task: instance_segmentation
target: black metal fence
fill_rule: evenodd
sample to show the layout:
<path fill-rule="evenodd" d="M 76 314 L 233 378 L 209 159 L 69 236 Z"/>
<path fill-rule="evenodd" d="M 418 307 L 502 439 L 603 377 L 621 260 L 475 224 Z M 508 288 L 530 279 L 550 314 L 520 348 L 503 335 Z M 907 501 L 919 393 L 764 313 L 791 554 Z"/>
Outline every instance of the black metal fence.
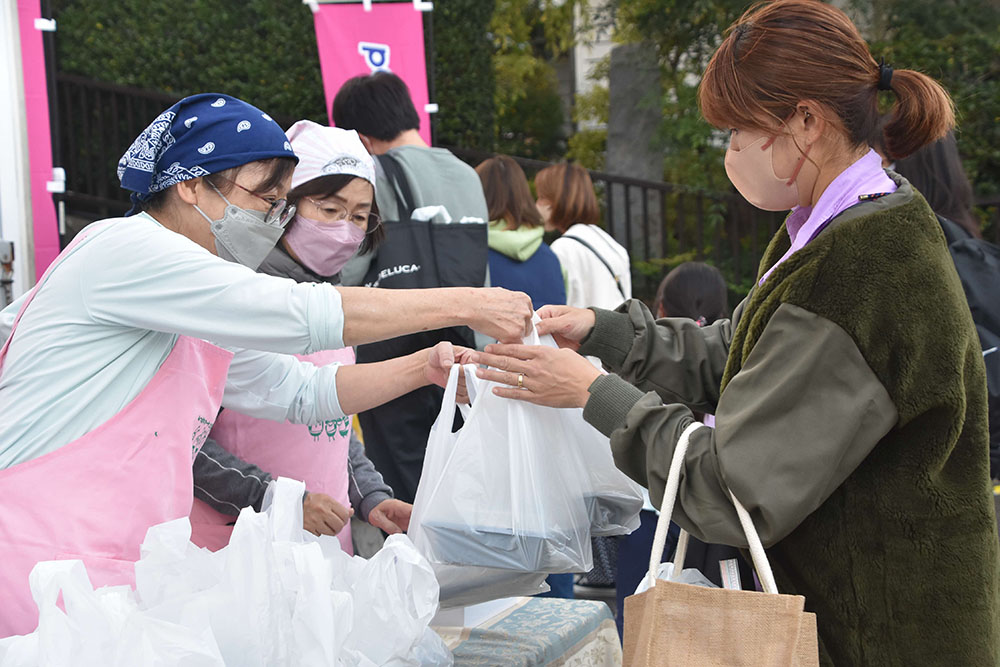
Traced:
<path fill-rule="evenodd" d="M 633 293 L 642 298 L 651 298 L 662 275 L 675 265 L 687 260 L 705 260 L 717 266 L 726 277 L 734 297 L 746 292 L 757 272 L 757 266 L 766 244 L 780 225 L 784 214 L 757 210 L 734 192 L 713 192 L 676 184 L 643 180 L 605 172 L 590 171 L 603 211 L 605 227 L 631 254 L 633 267 Z M 57 197 L 66 203 L 67 214 L 86 221 L 122 215 L 129 207 L 128 194 L 119 187 L 116 174 L 118 160 L 138 134 L 163 110 L 178 100 L 178 96 L 111 84 L 61 73 L 56 76 L 54 131 L 59 135 L 55 164 L 66 169 L 68 190 Z M 1000 196 L 978 202 L 988 238 L 1000 243 Z M 451 147 L 454 153 L 474 166 L 493 153 Z M 530 177 L 551 163 L 514 157 Z M 296 119 L 275 117 L 285 129 Z M 69 242 L 74 229 L 70 227 L 62 242 Z"/>
<path fill-rule="evenodd" d="M 734 296 L 745 293 L 756 275 L 759 261 L 768 242 L 782 222 L 785 214 L 762 211 L 752 206 L 736 193 L 721 193 L 675 184 L 638 179 L 599 171 L 590 171 L 601 206 L 605 229 L 630 252 L 633 266 L 633 292 L 642 298 L 651 298 L 661 277 L 673 266 L 687 260 L 704 260 L 718 267 L 726 277 Z M 456 155 L 473 165 L 489 157 L 492 153 L 458 148 L 450 148 Z M 515 157 L 530 179 L 540 170 L 552 164 L 544 161 Z"/>
<path fill-rule="evenodd" d="M 55 99 L 54 130 L 59 136 L 55 165 L 66 169 L 66 193 L 57 196 L 66 203 L 68 214 L 94 220 L 123 214 L 130 206 L 128 193 L 120 188 L 117 177 L 117 162 L 134 140 L 157 115 L 179 100 L 180 96 L 113 84 L 59 72 L 55 77 L 56 92 Z M 276 117 L 286 130 L 294 120 Z"/>

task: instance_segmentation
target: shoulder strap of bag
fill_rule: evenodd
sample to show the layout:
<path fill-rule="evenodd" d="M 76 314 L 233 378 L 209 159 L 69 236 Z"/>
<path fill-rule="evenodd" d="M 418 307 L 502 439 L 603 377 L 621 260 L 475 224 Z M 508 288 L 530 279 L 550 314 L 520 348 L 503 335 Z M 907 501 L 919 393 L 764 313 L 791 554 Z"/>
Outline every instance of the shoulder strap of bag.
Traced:
<path fill-rule="evenodd" d="M 409 184 L 405 174 L 399 162 L 392 156 L 387 153 L 377 156 L 378 160 L 386 174 L 389 181 L 400 196 L 400 210 L 405 211 L 407 219 L 411 216 L 416 207 L 414 198 Z"/>
<path fill-rule="evenodd" d="M 405 211 L 405 219 L 409 220 L 417 207 L 407 178 L 398 160 L 387 153 L 377 156 L 377 157 L 385 172 L 388 179 L 400 197 L 400 211 Z M 437 256 L 437 245 L 432 238 L 429 244 L 433 269 L 438 285 L 441 285 L 440 266 Z M 433 234 L 433 224 L 424 225 L 427 234 Z"/>
<path fill-rule="evenodd" d="M 579 237 L 565 234 L 560 238 L 573 239 L 591 251 L 607 269 L 615 281 L 617 288 L 623 299 L 627 299 L 627 297 L 618 276 L 614 271 L 608 262 L 592 245 Z"/>

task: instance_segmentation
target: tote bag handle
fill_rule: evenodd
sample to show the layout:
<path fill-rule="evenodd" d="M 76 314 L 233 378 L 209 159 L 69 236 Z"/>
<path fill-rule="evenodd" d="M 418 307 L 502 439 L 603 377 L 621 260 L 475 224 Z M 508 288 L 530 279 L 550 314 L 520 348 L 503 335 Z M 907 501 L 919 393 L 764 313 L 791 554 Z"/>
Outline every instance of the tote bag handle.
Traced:
<path fill-rule="evenodd" d="M 647 581 L 650 588 L 656 586 L 656 578 L 665 544 L 672 513 L 679 490 L 679 479 L 691 434 L 698 428 L 709 428 L 698 422 L 693 422 L 683 432 L 677 443 L 669 470 L 650 557 Z M 777 588 L 771 568 L 762 544 L 748 512 L 730 490 L 729 495 L 736 511 L 748 543 L 753 563 L 764 592 L 777 594 Z M 683 567 L 689 537 L 687 531 L 681 530 L 673 563 L 673 578 L 678 577 Z"/>

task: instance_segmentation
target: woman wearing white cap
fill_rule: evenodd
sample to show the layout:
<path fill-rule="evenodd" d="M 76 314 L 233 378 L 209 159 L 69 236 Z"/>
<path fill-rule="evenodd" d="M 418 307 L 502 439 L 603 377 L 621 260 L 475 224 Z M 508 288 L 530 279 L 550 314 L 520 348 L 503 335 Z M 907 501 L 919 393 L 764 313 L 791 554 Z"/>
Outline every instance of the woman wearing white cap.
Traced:
<path fill-rule="evenodd" d="M 94 586 L 133 584 L 141 544 L 149 527 L 190 514 L 192 495 L 191 463 L 207 436 L 220 407 L 261 417 L 307 423 L 352 414 L 359 406 L 337 397 L 359 381 L 356 373 L 301 362 L 287 355 L 343 347 L 440 327 L 464 325 L 508 339 L 522 336 L 530 326 L 531 309 L 529 297 L 499 289 L 385 290 L 302 284 L 253 272 L 274 247 L 294 212 L 285 198 L 296 159 L 286 135 L 268 114 L 234 97 L 212 93 L 187 97 L 160 114 L 124 153 L 117 170 L 123 187 L 133 193 L 133 215 L 89 225 L 57 258 L 32 290 L 0 313 L 0 608 L 0 637 L 33 631 L 39 616 L 29 589 L 29 574 L 37 561 L 82 559 Z M 403 360 L 385 362 L 404 365 L 394 377 L 403 385 L 412 372 Z M 368 383 L 365 388 L 373 400 L 393 388 Z M 448 353 L 424 360 L 448 364 Z"/>
<path fill-rule="evenodd" d="M 396 499 L 364 452 L 363 446 L 353 433 L 349 416 L 305 425 L 259 419 L 224 409 L 194 463 L 195 503 L 191 514 L 193 542 L 215 550 L 227 544 L 235 517 L 245 505 L 259 510 L 269 480 L 281 475 L 305 481 L 308 492 L 304 500 L 304 526 L 313 533 L 337 535 L 345 551 L 352 552 L 349 518 L 356 510 L 361 518 L 391 534 L 407 529 L 411 506 Z M 339 284 L 339 270 L 359 248 L 364 252 L 376 247 L 384 235 L 375 203 L 375 164 L 355 132 L 300 120 L 287 133 L 299 160 L 287 198 L 298 210 L 278 245 L 258 268 L 260 272 L 305 283 Z M 299 357 L 318 366 L 339 364 L 338 377 L 342 382 L 355 373 L 356 379 L 345 383 L 338 396 L 345 415 L 373 407 L 431 382 L 428 360 L 432 354 L 449 354 L 447 345 L 386 362 L 354 366 L 354 351 L 349 347 Z M 363 385 L 364 391 L 349 391 Z"/>

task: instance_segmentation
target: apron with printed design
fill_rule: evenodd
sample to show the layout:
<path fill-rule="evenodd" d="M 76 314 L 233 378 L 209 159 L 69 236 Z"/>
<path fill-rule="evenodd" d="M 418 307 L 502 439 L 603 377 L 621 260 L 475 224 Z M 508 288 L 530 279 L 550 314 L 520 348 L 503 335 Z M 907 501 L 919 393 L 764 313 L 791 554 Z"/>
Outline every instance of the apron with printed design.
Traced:
<path fill-rule="evenodd" d="M 350 507 L 348 463 L 352 419 L 348 417 L 306 425 L 272 421 L 247 416 L 232 410 L 225 410 L 219 416 L 210 436 L 225 449 L 242 459 L 256 465 L 276 478 L 283 476 L 303 481 L 308 491 L 326 494 L 346 507 Z M 192 542 L 216 551 L 228 543 L 235 517 L 221 513 L 196 498 L 191 512 Z M 321 366 L 336 363 L 347 365 L 355 363 L 352 347 L 297 356 L 302 360 Z M 346 553 L 354 554 L 349 523 L 336 535 Z"/>
<path fill-rule="evenodd" d="M 192 459 L 204 442 L 221 403 L 232 353 L 204 341 L 181 336 L 146 387 L 115 416 L 76 440 L 35 459 L 0 470 L 0 613 L 0 636 L 29 633 L 37 627 L 38 613 L 29 591 L 28 574 L 38 561 L 58 559 L 82 559 L 94 586 L 134 584 L 134 563 L 139 557 L 139 548 L 149 527 L 188 515 L 192 503 Z M 81 233 L 50 267 L 24 303 L 9 338 L 0 351 L 0 371 L 20 319 L 53 270 L 87 240 L 95 237 L 107 227 L 98 223 Z"/>

